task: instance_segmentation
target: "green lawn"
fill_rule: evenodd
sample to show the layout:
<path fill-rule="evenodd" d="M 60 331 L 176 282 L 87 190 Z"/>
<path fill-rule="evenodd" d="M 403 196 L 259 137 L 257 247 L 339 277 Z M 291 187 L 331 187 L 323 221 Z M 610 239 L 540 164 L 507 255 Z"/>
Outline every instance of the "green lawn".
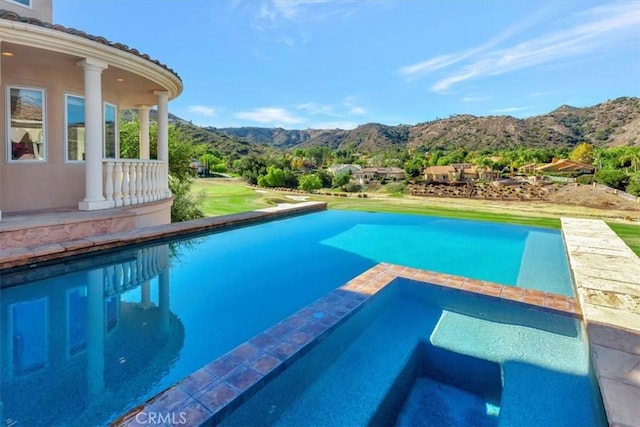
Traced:
<path fill-rule="evenodd" d="M 243 184 L 236 181 L 225 182 L 219 180 L 199 179 L 194 182 L 192 191 L 196 193 L 204 193 L 202 208 L 206 216 L 215 216 L 234 213 L 249 211 L 270 206 L 268 202 L 264 200 L 261 194 Z"/>
<path fill-rule="evenodd" d="M 559 216 L 531 216 L 446 208 L 430 206 L 403 198 L 370 199 L 366 198 L 344 198 L 314 195 L 310 200 L 327 201 L 330 209 L 337 209 L 420 214 L 456 218 L 545 227 L 559 229 L 560 225 Z M 275 205 L 275 203 L 292 202 L 279 192 L 263 190 L 259 192 L 239 181 L 234 181 L 199 179 L 194 183 L 193 192 L 204 192 L 203 210 L 207 216 L 214 216 L 248 211 Z M 607 222 L 609 226 L 619 235 L 634 252 L 640 256 L 640 225 Z"/>
<path fill-rule="evenodd" d="M 618 223 L 608 222 L 608 224 L 617 235 L 624 240 L 627 245 L 640 257 L 640 225 L 630 224 L 624 224 Z"/>
<path fill-rule="evenodd" d="M 333 197 L 314 197 L 313 200 L 324 200 L 328 202 L 329 208 L 335 209 L 356 210 L 378 212 L 404 213 L 419 214 L 452 218 L 466 219 L 536 226 L 552 228 L 560 228 L 560 222 L 559 218 L 544 217 L 533 217 L 477 211 L 460 210 L 438 207 L 403 203 L 403 199 L 398 198 L 378 199 L 337 198 Z"/>

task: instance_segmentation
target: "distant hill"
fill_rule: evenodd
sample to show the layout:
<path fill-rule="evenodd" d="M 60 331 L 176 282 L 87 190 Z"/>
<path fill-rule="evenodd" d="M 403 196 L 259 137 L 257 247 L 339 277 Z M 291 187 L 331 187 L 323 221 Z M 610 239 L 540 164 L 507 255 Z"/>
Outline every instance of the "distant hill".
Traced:
<path fill-rule="evenodd" d="M 182 133 L 187 138 L 198 144 L 206 144 L 210 147 L 216 150 L 225 157 L 234 159 L 249 155 L 254 155 L 259 156 L 277 150 L 268 144 L 253 142 L 247 139 L 242 139 L 236 138 L 214 128 L 207 128 L 198 126 L 175 115 L 169 113 L 169 123 L 175 125 Z M 121 110 L 121 117 L 125 120 L 130 120 L 134 119 L 137 113 L 135 110 Z M 150 110 L 150 119 L 156 122 L 157 114 L 156 110 Z"/>
<path fill-rule="evenodd" d="M 449 118 L 411 125 L 390 126 L 373 123 L 362 125 L 352 130 L 335 129 L 331 130 L 287 130 L 280 128 L 243 127 L 239 128 L 205 128 L 209 132 L 226 135 L 231 138 L 281 149 L 322 145 L 335 149 L 351 148 L 366 151 L 373 151 L 397 147 L 429 150 L 438 149 L 454 149 L 460 147 L 472 150 L 485 149 L 510 149 L 520 147 L 540 148 L 553 147 L 572 147 L 581 142 L 587 142 L 597 146 L 640 146 L 640 97 L 623 97 L 585 108 L 562 106 L 547 114 L 521 119 L 508 116 L 489 116 L 457 115 Z"/>

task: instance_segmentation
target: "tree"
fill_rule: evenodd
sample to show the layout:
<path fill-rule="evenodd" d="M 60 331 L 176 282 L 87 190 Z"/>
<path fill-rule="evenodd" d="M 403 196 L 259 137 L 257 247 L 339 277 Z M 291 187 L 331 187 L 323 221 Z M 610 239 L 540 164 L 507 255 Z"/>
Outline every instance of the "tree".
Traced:
<path fill-rule="evenodd" d="M 169 126 L 168 152 L 169 158 L 169 178 L 168 185 L 174 199 L 171 209 L 171 222 L 177 222 L 201 218 L 205 215 L 199 206 L 204 195 L 191 193 L 191 186 L 194 178 L 189 166 L 197 150 L 195 144 L 185 138 L 181 132 L 174 126 Z M 139 158 L 139 124 L 138 120 L 128 121 L 121 120 L 119 125 L 120 147 L 120 158 Z M 157 126 L 154 122 L 150 127 L 150 140 L 157 139 Z M 150 157 L 153 159 L 157 158 L 157 144 L 150 144 Z"/>
<path fill-rule="evenodd" d="M 299 180 L 299 188 L 304 191 L 308 192 L 312 192 L 318 189 L 322 188 L 322 182 L 320 178 L 315 174 L 311 174 L 307 175 L 303 175 Z"/>
<path fill-rule="evenodd" d="M 349 173 L 342 173 L 335 175 L 332 181 L 332 188 L 344 187 L 346 185 L 350 182 L 351 178 L 351 174 Z"/>
<path fill-rule="evenodd" d="M 587 164 L 592 164 L 594 160 L 594 150 L 593 146 L 585 142 L 577 145 L 574 149 L 569 155 L 569 159 L 579 162 Z"/>
<path fill-rule="evenodd" d="M 636 196 L 640 196 L 640 173 L 636 173 L 630 176 L 629 183 L 626 188 L 626 192 Z"/>
<path fill-rule="evenodd" d="M 325 169 L 321 169 L 316 172 L 316 175 L 320 178 L 322 185 L 321 189 L 322 188 L 328 188 L 332 186 L 332 182 L 333 176 Z"/>
<path fill-rule="evenodd" d="M 267 173 L 267 165 L 263 158 L 250 155 L 249 156 L 245 156 L 240 159 L 235 160 L 232 165 L 232 169 L 246 179 L 248 183 L 254 185 L 258 184 L 258 177 Z"/>
<path fill-rule="evenodd" d="M 260 175 L 258 178 L 258 185 L 265 187 L 283 187 L 285 184 L 285 174 L 283 170 L 274 166 L 268 166 L 266 175 Z"/>
<path fill-rule="evenodd" d="M 633 168 L 634 172 L 637 173 L 640 166 L 640 149 L 631 149 L 620 158 L 620 162 L 622 166 L 628 165 Z"/>

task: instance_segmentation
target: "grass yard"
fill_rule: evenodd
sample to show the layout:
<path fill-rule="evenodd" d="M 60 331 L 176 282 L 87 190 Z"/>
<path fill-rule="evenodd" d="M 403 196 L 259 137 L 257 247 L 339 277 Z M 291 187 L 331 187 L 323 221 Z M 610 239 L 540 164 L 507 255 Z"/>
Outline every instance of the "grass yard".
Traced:
<path fill-rule="evenodd" d="M 200 193 L 204 194 L 202 205 L 203 210 L 207 216 L 215 216 L 243 212 L 273 206 L 273 203 L 265 199 L 262 194 L 258 193 L 253 189 L 240 182 L 232 180 L 197 179 L 191 189 L 195 193 Z"/>
<path fill-rule="evenodd" d="M 331 209 L 361 210 L 367 211 L 420 214 L 456 218 L 544 227 L 560 229 L 560 216 L 576 216 L 599 217 L 607 221 L 608 225 L 619 235 L 636 254 L 640 256 L 640 225 L 617 222 L 612 219 L 609 211 L 591 209 L 553 204 L 536 204 L 524 202 L 505 202 L 493 203 L 484 201 L 453 199 L 431 199 L 407 196 L 403 197 L 349 198 L 313 195 L 308 200 L 326 201 Z M 193 192 L 204 192 L 203 210 L 207 216 L 216 216 L 253 210 L 273 206 L 278 203 L 295 202 L 286 195 L 277 191 L 249 187 L 241 180 L 197 179 L 193 186 Z"/>

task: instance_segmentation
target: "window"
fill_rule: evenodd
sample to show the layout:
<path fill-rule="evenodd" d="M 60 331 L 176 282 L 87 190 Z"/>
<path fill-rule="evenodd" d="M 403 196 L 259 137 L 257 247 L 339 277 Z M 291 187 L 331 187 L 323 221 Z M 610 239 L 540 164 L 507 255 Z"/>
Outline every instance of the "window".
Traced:
<path fill-rule="evenodd" d="M 69 357 L 73 356 L 86 348 L 87 340 L 87 303 L 86 286 L 73 289 L 67 291 L 67 305 L 68 309 L 67 318 L 67 349 Z"/>
<path fill-rule="evenodd" d="M 46 154 L 44 115 L 45 95 L 44 90 L 18 87 L 8 87 L 7 109 L 9 126 L 8 139 L 8 149 L 7 158 L 10 162 L 17 161 L 44 161 Z"/>
<path fill-rule="evenodd" d="M 13 372 L 16 374 L 23 374 L 35 371 L 46 367 L 48 359 L 48 300 L 44 298 L 40 299 L 17 303 L 10 306 L 10 324 L 9 328 L 11 339 L 13 362 Z"/>
<path fill-rule="evenodd" d="M 11 3 L 15 3 L 25 7 L 32 8 L 32 0 L 9 0 Z"/>
<path fill-rule="evenodd" d="M 105 103 L 104 108 L 104 158 L 115 158 L 119 157 L 116 153 L 118 152 L 117 148 L 117 129 L 116 110 L 116 106 L 111 104 Z"/>
<path fill-rule="evenodd" d="M 85 161 L 85 128 L 84 105 L 84 98 L 77 96 L 67 94 L 65 97 L 66 129 L 65 127 L 66 139 L 66 158 L 68 162 Z"/>

